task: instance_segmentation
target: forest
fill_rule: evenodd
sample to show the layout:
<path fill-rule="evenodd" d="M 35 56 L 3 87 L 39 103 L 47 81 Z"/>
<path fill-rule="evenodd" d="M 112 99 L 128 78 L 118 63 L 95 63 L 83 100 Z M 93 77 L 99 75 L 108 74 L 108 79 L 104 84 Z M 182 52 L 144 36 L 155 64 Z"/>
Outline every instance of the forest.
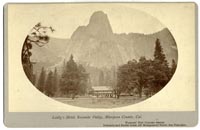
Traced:
<path fill-rule="evenodd" d="M 114 68 L 109 71 L 99 71 L 99 75 L 98 86 L 112 86 L 114 91 L 118 99 L 122 93 L 128 95 L 132 96 L 137 94 L 141 98 L 143 93 L 147 97 L 151 96 L 161 90 L 169 81 L 173 75 L 177 66 L 175 60 L 173 59 L 170 67 L 163 50 L 160 42 L 158 38 L 155 42 L 154 59 L 146 59 L 145 57 L 141 57 L 138 61 L 134 59 L 129 61 L 125 64 L 118 67 L 116 73 Z M 44 68 L 42 68 L 38 81 L 37 85 L 36 85 L 39 90 L 44 93 L 48 96 L 53 97 L 70 97 L 74 99 L 76 95 L 87 95 L 92 89 L 93 84 L 91 83 L 90 74 L 86 70 L 83 65 L 76 63 L 73 58 L 72 54 L 70 58 L 66 63 L 64 59 L 62 73 L 59 77 L 56 67 L 53 71 L 46 72 Z"/>
<path fill-rule="evenodd" d="M 41 92 L 50 97 L 63 97 L 75 99 L 77 95 L 81 96 L 85 95 L 89 95 L 90 91 L 92 91 L 92 86 L 110 86 L 112 87 L 117 99 L 122 95 L 127 95 L 131 96 L 138 95 L 140 99 L 144 95 L 148 97 L 153 95 L 162 89 L 170 80 L 175 72 L 177 65 L 175 59 L 172 59 L 171 64 L 167 60 L 159 39 L 155 39 L 155 48 L 153 53 L 154 55 L 153 59 L 147 59 L 144 56 L 140 57 L 138 61 L 134 59 L 131 60 L 126 63 L 119 66 L 115 66 L 111 68 L 102 68 L 100 69 L 83 65 L 74 61 L 73 53 L 68 60 L 63 62 L 61 75 L 59 74 L 56 67 L 52 70 L 42 67 L 41 71 L 37 79 L 36 76 L 33 72 L 33 64 L 37 64 L 30 60 L 31 54 L 32 44 L 36 44 L 41 47 L 48 43 L 49 38 L 44 31 L 41 34 L 40 29 L 54 31 L 56 31 L 51 27 L 42 26 L 39 22 L 33 29 L 31 35 L 28 35 L 24 43 L 22 51 L 22 63 L 25 73 L 30 81 L 38 88 Z M 95 72 L 97 73 L 90 73 Z"/>

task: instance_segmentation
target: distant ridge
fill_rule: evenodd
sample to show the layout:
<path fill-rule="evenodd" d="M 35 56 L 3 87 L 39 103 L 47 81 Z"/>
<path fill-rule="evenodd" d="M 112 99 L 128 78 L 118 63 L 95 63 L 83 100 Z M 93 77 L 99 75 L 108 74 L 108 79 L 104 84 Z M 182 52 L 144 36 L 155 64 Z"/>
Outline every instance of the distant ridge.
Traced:
<path fill-rule="evenodd" d="M 68 60 L 69 56 L 73 53 L 75 61 L 80 63 L 99 68 L 105 67 L 109 68 L 113 66 L 118 66 L 125 63 L 130 60 L 134 59 L 138 60 L 141 56 L 145 56 L 148 59 L 153 57 L 155 42 L 157 38 L 159 38 L 165 54 L 169 64 L 173 58 L 177 61 L 178 56 L 176 44 L 174 39 L 170 31 L 166 28 L 152 34 L 143 34 L 137 33 L 119 34 L 113 33 L 107 14 L 101 11 L 96 11 L 98 12 L 94 12 L 90 18 L 88 25 L 84 26 L 79 26 L 73 33 L 70 39 L 63 39 L 51 38 L 49 44 L 41 48 L 33 47 L 34 52 L 32 58 L 38 60 L 37 66 L 42 66 L 41 64 L 46 65 L 44 66 L 50 67 L 61 66 L 63 59 Z M 36 67 L 36 70 L 41 68 L 40 67 Z"/>

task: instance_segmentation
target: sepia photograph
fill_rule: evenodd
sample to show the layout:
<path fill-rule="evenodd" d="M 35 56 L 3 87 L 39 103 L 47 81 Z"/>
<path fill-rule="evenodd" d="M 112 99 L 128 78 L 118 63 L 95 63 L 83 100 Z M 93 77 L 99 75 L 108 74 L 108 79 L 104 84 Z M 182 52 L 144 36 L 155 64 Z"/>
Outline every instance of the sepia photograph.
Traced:
<path fill-rule="evenodd" d="M 196 33 L 197 7 L 195 3 L 34 3 L 30 4 L 26 3 L 17 4 L 13 3 L 9 3 L 4 6 L 4 50 L 5 67 L 4 75 L 5 79 L 4 92 L 4 108 L 5 112 L 4 121 L 7 126 L 14 127 L 128 127 L 181 127 L 194 126 L 198 123 L 197 108 L 197 73 L 196 61 L 197 46 Z"/>
<path fill-rule="evenodd" d="M 124 26 L 137 23 L 141 24 L 140 28 L 136 27 L 130 32 L 114 32 L 108 17 L 116 14 L 108 14 L 102 11 L 98 11 L 92 12 L 91 16 L 87 16 L 89 21 L 87 25 L 80 25 L 72 32 L 70 37 L 59 37 L 48 36 L 48 33 L 53 33 L 57 31 L 64 32 L 64 27 L 67 27 L 71 25 L 59 25 L 63 28 L 54 28 L 52 24 L 52 26 L 43 25 L 43 23 L 39 22 L 31 29 L 23 44 L 21 58 L 24 71 L 27 77 L 34 86 L 41 92 L 47 96 L 61 102 L 76 106 L 98 108 L 106 108 L 119 107 L 137 103 L 151 97 L 160 91 L 165 87 L 172 77 L 176 69 L 178 58 L 178 52 L 175 40 L 167 27 L 163 26 L 157 19 L 139 11 L 135 10 L 129 14 L 135 19 L 129 23 L 120 23 Z M 152 25 L 149 25 L 149 21 L 143 21 L 146 15 L 151 18 Z M 148 27 L 149 31 L 145 29 L 141 29 L 143 23 L 143 28 Z M 67 19 L 67 15 L 65 18 L 60 16 L 61 19 Z M 117 14 L 121 16 L 123 20 L 123 14 Z M 143 30 L 143 32 L 136 32 L 139 30 Z"/>

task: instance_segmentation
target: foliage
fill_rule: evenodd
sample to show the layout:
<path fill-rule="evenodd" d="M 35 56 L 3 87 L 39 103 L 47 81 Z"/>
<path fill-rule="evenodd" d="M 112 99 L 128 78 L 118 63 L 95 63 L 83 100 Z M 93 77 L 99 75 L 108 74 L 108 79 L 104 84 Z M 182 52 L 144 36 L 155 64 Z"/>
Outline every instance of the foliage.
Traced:
<path fill-rule="evenodd" d="M 69 60 L 63 70 L 63 73 L 60 80 L 60 91 L 62 94 L 63 95 L 67 96 L 71 96 L 73 100 L 75 97 L 75 96 L 79 94 L 80 95 L 86 93 L 86 89 L 88 80 L 88 75 L 82 65 L 80 65 L 78 66 L 73 59 L 73 55 L 72 54 Z"/>
<path fill-rule="evenodd" d="M 31 63 L 30 58 L 32 54 L 31 50 L 32 48 L 32 44 L 36 44 L 37 46 L 41 47 L 48 43 L 49 42 L 49 38 L 47 34 L 48 31 L 53 32 L 55 31 L 51 26 L 49 27 L 41 25 L 41 23 L 39 23 L 35 25 L 31 30 L 30 34 L 28 35 L 27 36 L 23 45 L 22 50 L 21 58 L 23 67 L 24 70 L 26 75 L 31 82 L 34 83 L 34 81 L 33 66 L 34 62 L 32 62 Z"/>
<path fill-rule="evenodd" d="M 171 72 L 172 76 L 174 74 L 177 67 L 177 65 L 174 59 L 172 59 Z"/>
<path fill-rule="evenodd" d="M 88 92 L 88 89 L 91 87 L 88 80 L 89 76 L 89 75 L 86 71 L 84 67 L 81 65 L 78 66 L 80 80 L 79 87 L 79 89 L 78 90 L 80 95 L 82 95 Z"/>
<path fill-rule="evenodd" d="M 44 73 L 46 73 L 44 69 L 44 68 L 43 66 L 39 77 L 39 78 L 37 86 L 37 87 L 42 93 L 44 91 L 45 79 L 46 74 Z"/>
<path fill-rule="evenodd" d="M 48 96 L 53 97 L 55 95 L 56 89 L 54 85 L 54 76 L 52 71 L 51 70 L 48 74 L 47 79 L 45 84 L 45 88 L 44 93 Z"/>
<path fill-rule="evenodd" d="M 167 62 L 165 54 L 164 55 L 163 50 L 161 46 L 159 38 L 158 40 L 157 38 L 156 43 L 154 55 L 154 59 L 153 66 L 155 71 L 154 72 L 154 78 L 155 76 L 154 82 L 155 86 L 156 86 L 154 90 L 156 92 L 160 91 L 163 87 L 167 84 L 171 77 L 170 76 L 170 69 L 168 65 L 168 62 Z"/>
<path fill-rule="evenodd" d="M 117 76 L 117 85 L 115 89 L 116 89 L 117 97 L 119 98 L 121 93 L 128 93 L 131 95 L 135 94 L 139 94 L 139 97 L 142 97 L 142 93 L 143 93 L 147 96 L 151 95 L 159 91 L 167 84 L 170 79 L 176 68 L 176 64 L 175 61 L 172 61 L 172 68 L 169 68 L 167 60 L 159 40 L 158 38 L 155 43 L 154 59 L 152 61 L 151 59 L 147 60 L 146 59 L 145 57 L 141 57 L 138 62 L 136 60 L 128 61 L 128 63 L 120 66 L 118 69 Z"/>
<path fill-rule="evenodd" d="M 57 68 L 54 69 L 53 78 L 53 85 L 55 89 L 55 91 L 54 96 L 56 94 L 58 86 L 58 79 Z"/>

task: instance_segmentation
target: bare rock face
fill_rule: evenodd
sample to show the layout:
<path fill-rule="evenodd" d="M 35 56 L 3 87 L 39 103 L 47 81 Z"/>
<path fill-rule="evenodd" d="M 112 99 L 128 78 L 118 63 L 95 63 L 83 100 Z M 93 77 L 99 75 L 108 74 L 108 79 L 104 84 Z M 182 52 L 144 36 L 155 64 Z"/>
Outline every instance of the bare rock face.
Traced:
<path fill-rule="evenodd" d="M 169 30 L 166 28 L 152 34 L 143 34 L 135 33 L 123 34 L 119 34 L 113 33 L 108 17 L 105 13 L 101 11 L 96 11 L 98 12 L 94 12 L 90 18 L 88 25 L 84 26 L 80 26 L 75 30 L 70 39 L 61 39 L 51 38 L 49 43 L 45 47 L 37 49 L 33 49 L 33 54 L 32 58 L 34 58 L 43 63 L 43 66 L 54 66 L 62 65 L 64 59 L 68 60 L 71 54 L 73 54 L 75 61 L 82 64 L 94 67 L 101 68 L 103 67 L 110 68 L 114 66 L 118 66 L 127 63 L 127 61 L 135 59 L 138 60 L 141 56 L 145 56 L 148 59 L 153 59 L 153 55 L 155 47 L 155 42 L 157 38 L 160 39 L 162 47 L 167 59 L 170 63 L 172 59 L 177 60 L 177 49 L 175 41 Z M 44 52 L 46 54 L 40 54 Z"/>
<path fill-rule="evenodd" d="M 94 12 L 92 16 L 90 18 L 89 24 L 86 26 L 79 26 L 76 31 L 72 34 L 71 39 L 76 40 L 81 39 L 85 39 L 92 38 L 104 40 L 109 39 L 113 34 L 111 26 L 109 22 L 107 14 L 105 14 L 105 13 L 101 11 L 96 11 L 98 12 Z"/>
<path fill-rule="evenodd" d="M 98 12 L 96 12 L 91 16 L 90 21 L 88 25 L 88 31 L 93 33 L 93 36 L 95 36 L 99 38 L 103 39 L 107 37 L 111 37 L 109 36 L 113 35 L 112 29 L 110 23 L 106 14 L 100 11 Z"/>

